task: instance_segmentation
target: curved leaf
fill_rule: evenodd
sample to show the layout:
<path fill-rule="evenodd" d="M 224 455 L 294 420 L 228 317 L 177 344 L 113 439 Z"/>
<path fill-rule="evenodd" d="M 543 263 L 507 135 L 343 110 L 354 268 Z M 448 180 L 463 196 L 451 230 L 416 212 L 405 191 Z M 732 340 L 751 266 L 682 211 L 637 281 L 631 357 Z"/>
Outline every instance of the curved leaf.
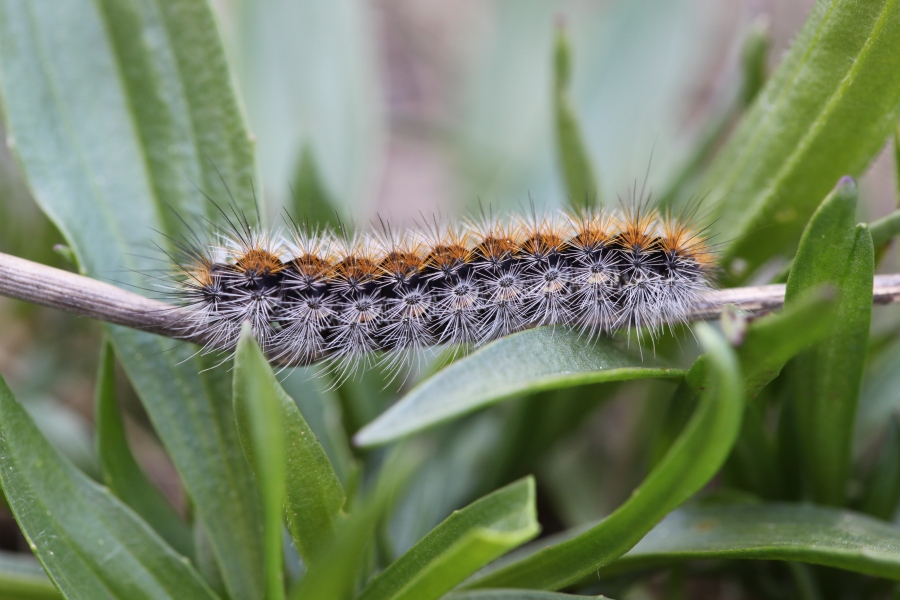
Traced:
<path fill-rule="evenodd" d="M 705 324 L 700 324 L 695 331 L 707 352 L 705 356 L 710 366 L 710 380 L 705 383 L 705 390 L 691 420 L 668 452 L 626 502 L 598 525 L 567 541 L 547 547 L 528 557 L 493 571 L 475 580 L 469 587 L 512 587 L 558 589 L 570 584 L 614 560 L 629 550 L 669 512 L 702 488 L 715 474 L 728 456 L 739 432 L 743 410 L 743 384 L 736 356 L 721 337 Z"/>
<path fill-rule="evenodd" d="M 727 266 L 736 266 L 734 259 L 741 258 L 741 272 L 733 271 L 734 277 L 749 273 L 774 254 L 789 251 L 806 222 L 833 183 L 843 174 L 860 175 L 893 131 L 900 111 L 900 0 L 873 2 L 865 0 L 818 0 L 790 50 L 711 169 L 707 188 L 712 187 L 711 197 L 721 198 L 716 213 L 716 229 L 730 241 L 724 246 L 724 259 Z"/>
<path fill-rule="evenodd" d="M 885 522 L 854 512 L 812 505 L 769 503 L 763 504 L 716 505 L 678 509 L 667 517 L 627 554 L 599 571 L 599 577 L 607 577 L 630 571 L 692 560 L 722 558 L 799 561 L 829 566 L 900 581 L 900 529 Z"/>
<path fill-rule="evenodd" d="M 4 381 L 0 378 L 0 481 L 15 516 L 32 549 L 52 579 L 66 597 L 92 600 L 123 598 L 136 599 L 212 599 L 216 597 L 188 562 L 176 553 L 147 525 L 104 488 L 97 485 L 63 459 L 43 437 L 25 411 L 16 401 Z"/>
<path fill-rule="evenodd" d="M 830 284 L 838 289 L 837 312 L 828 335 L 793 360 L 786 372 L 799 438 L 804 477 L 816 502 L 842 505 L 845 499 L 845 489 L 851 455 L 853 431 L 867 349 L 872 307 L 874 267 L 874 250 L 871 236 L 865 225 L 855 226 L 857 189 L 852 179 L 845 178 L 823 202 L 805 230 L 786 287 L 785 302 L 788 307 L 813 287 Z"/>
<path fill-rule="evenodd" d="M 160 264 L 143 249 L 165 241 L 154 230 L 178 237 L 184 229 L 170 208 L 219 222 L 218 210 L 197 191 L 198 186 L 224 204 L 231 201 L 217 172 L 232 191 L 235 208 L 254 220 L 256 210 L 248 180 L 253 171 L 253 149 L 244 125 L 207 0 L 134 0 L 63 0 L 52 4 L 36 0 L 13 0 L 0 3 L 0 87 L 9 137 L 35 199 L 65 235 L 86 274 L 138 287 L 147 285 L 138 272 L 155 273 Z M 118 356 L 183 480 L 197 517 L 202 521 L 231 595 L 236 599 L 256 599 L 262 595 L 263 579 L 259 496 L 237 438 L 224 371 L 199 374 L 207 365 L 194 357 L 194 347 L 111 325 L 108 329 Z"/>
<path fill-rule="evenodd" d="M 467 413 L 518 395 L 550 389 L 560 389 L 589 383 L 619 381 L 647 378 L 677 378 L 683 376 L 684 370 L 650 366 L 620 349 L 608 337 L 589 342 L 575 331 L 564 329 L 538 328 L 514 334 L 496 341 L 445 368 L 415 388 L 395 405 L 357 433 L 353 441 L 361 447 L 384 444 Z"/>
<path fill-rule="evenodd" d="M 503 554 L 537 535 L 539 528 L 536 517 L 534 480 L 529 477 L 499 490 L 454 513 L 372 580 L 356 599 L 361 600 L 429 600 L 436 599 L 482 567 Z"/>
<path fill-rule="evenodd" d="M 345 500 L 344 491 L 321 445 L 311 430 L 294 402 L 279 385 L 270 365 L 249 333 L 243 337 L 239 345 L 235 363 L 235 414 L 242 445 L 249 461 L 259 477 L 264 475 L 261 471 L 264 461 L 280 461 L 282 474 L 272 473 L 260 479 L 270 479 L 278 475 L 285 478 L 284 511 L 287 515 L 288 527 L 300 553 L 306 560 L 313 561 L 317 555 L 331 540 Z M 270 415 L 265 427 L 259 428 L 259 418 L 254 419 L 254 413 L 263 401 L 273 404 L 275 412 Z M 277 529 L 277 543 L 281 543 L 280 524 Z M 273 449 L 280 443 L 284 447 L 276 454 Z M 281 508 L 277 510 L 280 520 Z"/>

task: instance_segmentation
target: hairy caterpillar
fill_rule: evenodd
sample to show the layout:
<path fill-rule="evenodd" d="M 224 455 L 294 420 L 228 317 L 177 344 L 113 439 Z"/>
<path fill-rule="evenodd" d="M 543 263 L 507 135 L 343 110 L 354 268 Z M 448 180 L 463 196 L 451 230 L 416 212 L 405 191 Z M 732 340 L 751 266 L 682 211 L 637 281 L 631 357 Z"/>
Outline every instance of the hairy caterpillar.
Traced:
<path fill-rule="evenodd" d="M 589 338 L 628 327 L 655 337 L 664 326 L 688 321 L 689 311 L 710 286 L 714 257 L 706 238 L 684 218 L 669 216 L 639 205 L 616 211 L 587 209 L 579 212 L 538 214 L 501 219 L 488 216 L 454 225 L 432 219 L 398 232 L 384 221 L 372 231 L 353 234 L 320 231 L 308 223 L 289 221 L 286 233 L 254 227 L 239 212 L 224 216 L 228 226 L 215 231 L 213 243 L 206 243 L 196 234 L 176 244 L 175 271 L 164 283 L 164 294 L 185 310 L 184 334 L 206 338 L 205 351 L 230 350 L 235 346 L 242 322 L 249 321 L 260 344 L 272 359 L 285 364 L 308 364 L 327 357 L 348 373 L 382 350 L 388 364 L 395 366 L 419 350 L 446 344 L 477 346 L 525 328 L 543 325 L 579 327 Z"/>

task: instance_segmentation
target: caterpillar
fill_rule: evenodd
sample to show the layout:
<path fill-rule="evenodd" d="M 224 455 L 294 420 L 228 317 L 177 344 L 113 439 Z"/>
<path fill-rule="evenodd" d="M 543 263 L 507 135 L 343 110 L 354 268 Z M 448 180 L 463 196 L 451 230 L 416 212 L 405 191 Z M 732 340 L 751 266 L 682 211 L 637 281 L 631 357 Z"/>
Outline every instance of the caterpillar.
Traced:
<path fill-rule="evenodd" d="M 180 326 L 187 337 L 203 336 L 205 353 L 234 349 L 243 322 L 249 322 L 260 345 L 272 360 L 285 365 L 307 365 L 327 358 L 348 373 L 367 363 L 380 351 L 385 362 L 395 367 L 417 352 L 443 345 L 474 347 L 527 328 L 544 325 L 576 327 L 590 339 L 626 328 L 654 339 L 664 327 L 687 321 L 690 309 L 711 286 L 715 265 L 714 254 L 703 232 L 686 219 L 637 205 L 616 210 L 589 209 L 499 218 L 489 214 L 454 225 L 431 217 L 400 231 L 383 221 L 367 232 L 321 230 L 308 222 L 286 219 L 286 228 L 274 230 L 253 226 L 239 211 L 222 212 L 226 225 L 213 231 L 209 243 L 193 231 L 169 254 L 175 267 L 162 286 L 164 295 L 187 314 Z"/>

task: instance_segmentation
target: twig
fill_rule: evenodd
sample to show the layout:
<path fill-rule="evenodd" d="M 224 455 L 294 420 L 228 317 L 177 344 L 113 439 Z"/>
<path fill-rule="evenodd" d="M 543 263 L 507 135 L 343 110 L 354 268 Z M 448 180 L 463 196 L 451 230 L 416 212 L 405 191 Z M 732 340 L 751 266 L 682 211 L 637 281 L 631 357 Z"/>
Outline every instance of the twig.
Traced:
<path fill-rule="evenodd" d="M 77 315 L 154 333 L 172 338 L 186 339 L 202 343 L 202 337 L 184 335 L 184 323 L 188 322 L 186 314 L 181 309 L 93 279 L 5 254 L 0 253 L 0 295 L 66 311 Z M 732 304 L 755 315 L 763 315 L 783 306 L 785 289 L 783 284 L 769 285 L 710 291 L 691 313 L 692 321 L 717 319 L 725 305 Z M 900 274 L 874 276 L 873 303 L 878 304 L 900 303 Z"/>

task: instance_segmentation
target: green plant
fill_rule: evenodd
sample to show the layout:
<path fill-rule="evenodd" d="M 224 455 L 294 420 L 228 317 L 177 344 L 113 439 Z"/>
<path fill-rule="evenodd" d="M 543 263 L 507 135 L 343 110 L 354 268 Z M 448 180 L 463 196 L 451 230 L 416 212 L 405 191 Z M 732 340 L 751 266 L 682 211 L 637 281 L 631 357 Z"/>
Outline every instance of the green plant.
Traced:
<path fill-rule="evenodd" d="M 753 320 L 733 315 L 725 336 L 709 325 L 696 325 L 697 351 L 683 330 L 668 334 L 643 358 L 621 338 L 586 342 L 574 332 L 536 329 L 504 338 L 405 387 L 372 371 L 333 389 L 304 369 L 281 381 L 246 331 L 231 364 L 215 366 L 211 358 L 146 332 L 105 325 L 94 409 L 99 481 L 67 460 L 0 379 L 0 479 L 7 503 L 42 568 L 11 553 L 0 554 L 0 598 L 167 598 L 423 600 L 552 600 L 558 590 L 623 597 L 644 592 L 684 597 L 698 580 L 735 583 L 748 597 L 888 598 L 900 579 L 900 529 L 891 523 L 900 501 L 900 441 L 896 424 L 899 347 L 891 323 L 872 325 L 872 278 L 885 246 L 900 228 L 897 212 L 868 226 L 857 224 L 858 178 L 895 131 L 900 111 L 900 0 L 818 0 L 790 52 L 766 81 L 766 33 L 756 26 L 745 44 L 740 95 L 710 122 L 661 197 L 666 205 L 683 206 L 692 194 L 707 192 L 728 286 L 748 279 L 777 257 L 789 268 L 784 311 Z M 309 134 L 289 151 L 297 168 L 258 166 L 213 14 L 207 0 L 5 0 L 0 3 L 0 85 L 6 130 L 29 192 L 70 245 L 61 251 L 82 273 L 139 287 L 154 263 L 134 249 L 186 233 L 175 212 L 223 218 L 197 190 L 230 200 L 252 220 L 265 213 L 249 181 L 294 175 L 293 207 L 325 221 L 346 213 L 356 182 L 336 190 L 333 157 L 349 151 Z M 541 17 L 555 74 L 546 89 L 558 170 L 554 176 L 568 203 L 603 202 L 598 173 L 571 84 L 579 71 L 566 28 Z M 183 515 L 154 486 L 131 451 L 117 397 L 116 362 L 121 365 L 182 482 L 190 505 Z M 630 461 L 617 472 L 584 452 L 597 430 L 590 420 L 617 397 L 634 415 Z M 344 32 L 357 57 L 365 54 L 364 9 L 309 0 L 300 8 L 323 19 L 315 27 Z M 291 12 L 291 0 L 269 0 L 234 8 L 259 35 L 257 18 Z M 317 56 L 296 36 L 307 60 L 322 60 L 348 79 L 368 70 L 337 50 Z M 252 68 L 254 37 L 233 46 L 244 81 L 263 77 Z M 365 84 L 338 92 L 355 116 L 367 112 Z M 245 87 L 252 113 L 263 100 Z"/>

